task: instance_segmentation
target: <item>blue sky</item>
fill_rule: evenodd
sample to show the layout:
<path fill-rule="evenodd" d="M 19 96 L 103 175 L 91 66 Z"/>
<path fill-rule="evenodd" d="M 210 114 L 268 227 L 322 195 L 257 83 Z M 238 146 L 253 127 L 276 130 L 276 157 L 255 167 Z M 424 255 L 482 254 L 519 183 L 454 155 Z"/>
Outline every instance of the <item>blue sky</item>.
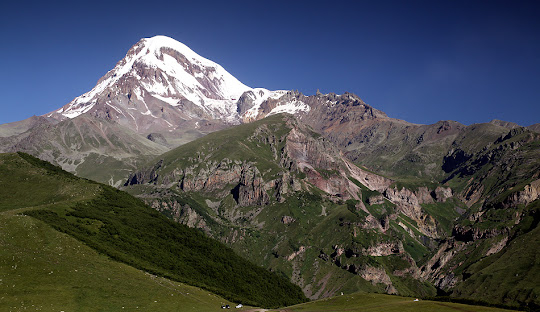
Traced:
<path fill-rule="evenodd" d="M 0 106 L 0 124 L 47 113 L 60 107 L 92 88 L 100 77 L 113 67 L 140 38 L 158 35 L 167 35 L 190 46 L 195 52 L 220 64 L 246 85 L 271 89 L 296 89 L 308 95 L 315 94 L 317 89 L 324 93 L 354 92 L 369 104 L 393 117 L 417 123 L 429 124 L 442 120 L 454 120 L 467 124 L 501 119 L 527 125 L 540 122 L 540 1 L 216 1 L 99 1 L 2 1 L 0 5 Z"/>

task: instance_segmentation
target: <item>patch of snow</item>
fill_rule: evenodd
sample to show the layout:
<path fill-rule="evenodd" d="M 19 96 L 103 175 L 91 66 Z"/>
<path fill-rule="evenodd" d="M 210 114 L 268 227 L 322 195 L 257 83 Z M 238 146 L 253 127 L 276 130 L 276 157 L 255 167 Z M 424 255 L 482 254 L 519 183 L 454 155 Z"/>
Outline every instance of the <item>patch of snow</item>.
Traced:
<path fill-rule="evenodd" d="M 112 108 L 117 112 L 120 114 L 121 114 L 125 117 L 126 117 L 125 115 L 121 110 L 114 106 L 108 103 L 105 104 Z"/>
<path fill-rule="evenodd" d="M 168 127 L 174 127 L 170 122 L 165 119 L 161 119 L 164 121 L 170 126 Z"/>
<path fill-rule="evenodd" d="M 170 97 L 166 97 L 155 94 L 153 94 L 153 98 L 154 97 L 166 103 L 167 103 L 172 106 L 178 106 L 179 104 L 179 99 Z"/>
<path fill-rule="evenodd" d="M 132 90 L 135 95 L 135 97 L 141 100 L 144 100 L 142 93 L 142 90 L 138 87 L 137 87 Z"/>
<path fill-rule="evenodd" d="M 91 108 L 98 102 L 94 101 L 86 105 L 83 105 L 74 103 L 67 109 L 62 114 L 67 117 L 69 118 L 73 118 L 85 113 L 91 109 Z"/>
<path fill-rule="evenodd" d="M 288 91 L 284 90 L 270 91 L 266 89 L 260 88 L 256 88 L 252 90 L 253 94 L 254 95 L 248 94 L 254 101 L 254 105 L 248 110 L 244 114 L 245 117 L 250 118 L 254 118 L 258 116 L 260 108 L 263 102 L 269 99 L 277 99 L 285 95 Z"/>
<path fill-rule="evenodd" d="M 266 116 L 268 116 L 280 113 L 285 113 L 294 114 L 300 112 L 308 112 L 310 109 L 310 107 L 304 103 L 295 99 L 294 100 L 278 106 L 271 110 L 271 112 Z"/>

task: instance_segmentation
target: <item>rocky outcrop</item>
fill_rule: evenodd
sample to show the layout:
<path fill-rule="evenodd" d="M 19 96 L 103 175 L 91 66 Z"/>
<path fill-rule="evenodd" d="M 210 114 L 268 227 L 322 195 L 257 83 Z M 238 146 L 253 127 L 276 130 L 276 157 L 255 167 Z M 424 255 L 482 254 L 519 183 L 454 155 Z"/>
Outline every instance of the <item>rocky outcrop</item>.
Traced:
<path fill-rule="evenodd" d="M 380 243 L 373 246 L 371 246 L 363 251 L 364 255 L 375 256 L 386 256 L 394 254 L 400 254 L 404 252 L 403 245 L 401 241 L 397 241 L 399 242 L 394 242 Z"/>
<path fill-rule="evenodd" d="M 281 222 L 284 224 L 288 224 L 292 223 L 296 221 L 296 219 L 290 216 L 284 216 L 281 218 Z"/>
<path fill-rule="evenodd" d="M 129 175 L 125 185 L 131 185 L 140 184 L 155 183 L 157 182 L 158 176 L 157 170 L 159 170 L 164 162 L 161 160 L 153 167 L 149 169 L 132 173 Z"/>
<path fill-rule="evenodd" d="M 433 198 L 432 194 L 428 188 L 424 186 L 425 187 L 419 187 L 414 193 L 417 199 L 419 204 L 429 204 L 434 202 L 434 198 Z"/>
<path fill-rule="evenodd" d="M 171 218 L 177 222 L 184 224 L 190 227 L 200 229 L 205 232 L 208 236 L 213 237 L 213 234 L 204 217 L 199 214 L 192 208 L 188 205 L 182 205 L 176 201 L 166 201 L 155 199 L 147 199 L 146 201 L 149 206 L 161 212 L 171 216 Z"/>
<path fill-rule="evenodd" d="M 437 186 L 435 190 L 432 193 L 432 195 L 437 202 L 447 202 L 445 201 L 453 196 L 453 192 L 451 188 L 447 187 Z"/>
<path fill-rule="evenodd" d="M 400 189 L 394 188 L 388 188 L 383 192 L 384 196 L 397 205 L 403 213 L 414 220 L 422 218 L 423 213 L 418 199 L 414 193 L 408 189 L 404 188 Z"/>
<path fill-rule="evenodd" d="M 239 115 L 243 115 L 251 108 L 255 105 L 255 97 L 256 99 L 254 92 L 250 90 L 243 93 L 238 100 L 236 106 L 237 104 L 237 111 Z"/>
<path fill-rule="evenodd" d="M 540 198 L 540 178 L 523 187 L 525 188 L 521 191 L 516 192 L 507 197 L 503 203 L 504 208 L 514 207 L 520 204 L 525 205 L 525 206 L 534 201 Z"/>
<path fill-rule="evenodd" d="M 390 216 L 386 215 L 380 220 L 374 217 L 373 215 L 369 214 L 361 224 L 359 224 L 359 227 L 365 229 L 374 229 L 379 231 L 382 233 L 386 232 L 389 228 L 390 224 L 389 221 L 389 217 Z M 356 237 L 356 231 L 354 227 L 353 230 L 353 236 Z"/>
<path fill-rule="evenodd" d="M 306 248 L 305 246 L 300 246 L 298 251 L 293 252 L 292 254 L 287 257 L 287 261 L 291 261 L 296 257 L 300 255 L 305 252 Z"/>
<path fill-rule="evenodd" d="M 381 283 L 387 286 L 385 290 L 389 294 L 396 294 L 398 293 L 394 286 L 393 286 L 390 278 L 384 269 L 376 267 L 370 266 L 365 266 L 361 268 L 357 268 L 353 266 L 348 270 L 359 274 L 363 278 L 368 281 L 374 284 L 378 284 Z"/>
<path fill-rule="evenodd" d="M 279 178 L 274 181 L 275 197 L 278 202 L 284 202 L 288 194 L 302 190 L 302 182 L 295 175 L 288 172 L 284 172 Z"/>
<path fill-rule="evenodd" d="M 184 191 L 201 191 L 205 192 L 222 191 L 229 185 L 235 185 L 230 191 L 237 203 L 242 206 L 257 205 L 262 205 L 268 202 L 269 198 L 266 192 L 265 184 L 257 167 L 252 164 L 235 162 L 235 163 L 226 160 L 218 164 L 213 164 L 197 171 L 191 167 L 184 169 L 179 179 L 179 188 Z"/>
<path fill-rule="evenodd" d="M 509 229 L 505 228 L 491 228 L 483 229 L 476 226 L 470 226 L 456 225 L 452 231 L 452 237 L 458 241 L 467 242 L 476 241 L 482 239 L 486 239 L 498 236 L 499 235 L 504 234 L 508 235 Z"/>
<path fill-rule="evenodd" d="M 387 198 L 393 203 L 397 205 L 398 210 L 416 222 L 418 226 L 418 230 L 423 234 L 431 238 L 439 238 L 438 228 L 436 220 L 425 212 L 420 205 L 420 202 L 413 191 L 403 188 L 399 190 L 396 188 L 387 188 L 383 194 Z M 429 193 L 426 188 L 425 192 Z"/>
<path fill-rule="evenodd" d="M 160 133 L 151 133 L 147 135 L 147 139 L 149 139 L 149 140 L 164 146 L 167 146 L 168 144 L 168 143 L 165 137 Z"/>
<path fill-rule="evenodd" d="M 449 270 L 443 270 L 453 257 L 457 253 L 463 249 L 464 244 L 453 240 L 449 240 L 442 243 L 435 255 L 420 269 L 420 275 L 423 279 L 432 281 L 436 286 L 442 289 L 447 289 L 452 287 L 456 284 L 458 280 L 453 273 L 445 273 Z"/>
<path fill-rule="evenodd" d="M 490 247 L 486 253 L 485 256 L 488 256 L 497 253 L 503 249 L 507 244 L 508 240 L 508 237 L 506 236 L 501 239 L 501 240 Z"/>

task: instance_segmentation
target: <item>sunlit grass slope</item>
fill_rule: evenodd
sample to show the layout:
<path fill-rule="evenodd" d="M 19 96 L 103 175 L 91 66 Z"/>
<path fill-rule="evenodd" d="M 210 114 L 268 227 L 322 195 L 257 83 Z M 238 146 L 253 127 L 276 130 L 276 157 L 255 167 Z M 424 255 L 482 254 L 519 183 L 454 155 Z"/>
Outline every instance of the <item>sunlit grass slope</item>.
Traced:
<path fill-rule="evenodd" d="M 508 310 L 479 306 L 475 306 L 455 303 L 424 300 L 414 301 L 414 298 L 377 294 L 354 293 L 353 294 L 334 297 L 288 307 L 282 311 L 306 311 L 315 312 L 322 311 L 326 312 L 349 311 L 360 311 L 367 312 L 371 311 L 384 312 L 440 312 L 451 311 L 474 312 L 485 312 L 510 311 Z"/>
<path fill-rule="evenodd" d="M 113 261 L 70 236 L 56 231 L 43 222 L 27 216 L 22 216 L 9 212 L 0 213 L 0 311 L 217 311 L 222 303 L 230 303 L 224 299 L 201 289 L 151 275 L 124 264 Z"/>

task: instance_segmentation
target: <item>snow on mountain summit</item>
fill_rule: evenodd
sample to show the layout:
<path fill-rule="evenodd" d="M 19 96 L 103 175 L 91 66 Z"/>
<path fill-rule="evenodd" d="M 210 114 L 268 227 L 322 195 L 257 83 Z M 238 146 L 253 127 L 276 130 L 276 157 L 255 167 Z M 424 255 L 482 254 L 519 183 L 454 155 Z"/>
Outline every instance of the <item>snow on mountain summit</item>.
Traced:
<path fill-rule="evenodd" d="M 225 99 L 238 98 L 243 92 L 252 89 L 242 83 L 224 69 L 218 64 L 200 56 L 194 52 L 187 46 L 171 38 L 164 36 L 157 36 L 142 40 L 147 49 L 139 52 L 145 54 L 139 58 L 149 66 L 156 66 L 172 77 L 178 78 L 186 87 L 202 90 L 209 87 L 205 83 L 205 73 L 208 80 L 217 88 L 211 91 L 215 91 L 209 95 L 202 94 L 200 98 Z M 177 53 L 180 53 L 185 59 L 179 58 Z M 187 80 L 180 80 L 183 78 Z"/>
<path fill-rule="evenodd" d="M 261 88 L 253 89 L 242 83 L 218 64 L 199 55 L 182 43 L 165 36 L 157 36 L 149 38 L 143 38 L 130 49 L 122 60 L 118 62 L 114 68 L 101 78 L 92 90 L 78 97 L 63 107 L 47 115 L 59 119 L 73 118 L 86 113 L 115 120 L 141 133 L 145 133 L 154 130 L 173 129 L 184 122 L 191 120 L 218 119 L 228 123 L 238 123 L 247 109 L 251 109 L 249 115 L 257 115 L 256 110 L 264 100 L 280 98 L 286 91 L 271 91 Z M 249 94 L 250 99 L 244 98 L 242 110 L 239 105 L 240 99 L 245 94 Z"/>

